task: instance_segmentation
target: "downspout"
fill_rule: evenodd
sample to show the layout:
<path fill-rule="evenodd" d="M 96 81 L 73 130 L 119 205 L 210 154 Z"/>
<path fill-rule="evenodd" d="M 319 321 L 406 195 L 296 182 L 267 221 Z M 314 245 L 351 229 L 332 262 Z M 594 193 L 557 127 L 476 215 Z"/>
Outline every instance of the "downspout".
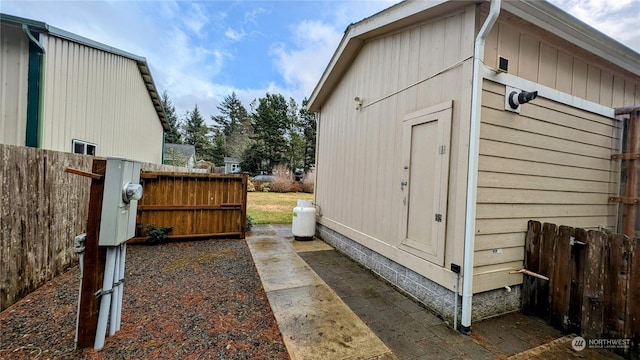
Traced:
<path fill-rule="evenodd" d="M 489 14 L 475 39 L 472 81 L 472 94 L 470 128 L 468 178 L 467 186 L 465 224 L 465 232 L 463 277 L 461 332 L 468 335 L 471 333 L 471 322 L 473 287 L 474 252 L 475 242 L 475 231 L 478 165 L 479 152 L 482 94 L 482 71 L 485 43 L 486 38 L 497 20 L 500 12 L 501 0 L 491 0 Z"/>
<path fill-rule="evenodd" d="M 22 26 L 23 31 L 30 41 L 29 58 L 27 101 L 27 126 L 25 140 L 25 145 L 40 148 L 42 148 L 43 116 L 44 98 L 44 66 L 46 54 L 44 47 L 33 35 L 29 29 L 28 25 L 24 24 Z M 31 44 L 38 49 L 33 51 Z M 35 61 L 37 55 L 37 62 Z"/>

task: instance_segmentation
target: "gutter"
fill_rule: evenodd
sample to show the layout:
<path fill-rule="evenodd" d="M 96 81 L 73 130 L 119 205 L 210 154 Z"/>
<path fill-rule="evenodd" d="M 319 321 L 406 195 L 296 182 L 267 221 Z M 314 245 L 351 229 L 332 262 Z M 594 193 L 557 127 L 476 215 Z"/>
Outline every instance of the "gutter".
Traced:
<path fill-rule="evenodd" d="M 30 41 L 29 50 L 27 104 L 27 122 L 25 138 L 25 145 L 32 147 L 42 148 L 43 119 L 44 97 L 44 66 L 46 54 L 44 47 L 34 36 L 31 32 L 28 24 L 22 24 L 22 30 Z"/>
<path fill-rule="evenodd" d="M 497 20 L 500 13 L 501 0 L 491 0 L 489 13 L 475 40 L 473 66 L 471 115 L 470 122 L 469 157 L 466 203 L 464 252 L 463 273 L 462 308 L 461 332 L 467 335 L 471 334 L 471 322 L 473 287 L 474 252 L 475 244 L 475 224 L 476 218 L 477 184 L 479 151 L 482 97 L 482 68 L 486 38 Z"/>

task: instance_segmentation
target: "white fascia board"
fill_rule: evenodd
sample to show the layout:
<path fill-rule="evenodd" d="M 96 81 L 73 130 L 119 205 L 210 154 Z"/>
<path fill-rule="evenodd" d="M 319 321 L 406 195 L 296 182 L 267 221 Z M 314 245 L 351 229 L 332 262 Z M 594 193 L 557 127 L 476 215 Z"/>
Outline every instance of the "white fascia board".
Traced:
<path fill-rule="evenodd" d="M 595 55 L 604 59 L 636 75 L 640 75 L 640 54 L 607 36 L 546 1 L 537 1 L 504 1 L 502 8 L 506 11 L 516 16 L 556 35 Z"/>
<path fill-rule="evenodd" d="M 560 91 L 516 76 L 508 73 L 498 73 L 490 67 L 484 66 L 482 72 L 483 78 L 504 85 L 527 91 L 538 91 L 538 97 L 547 99 L 582 110 L 610 118 L 615 118 L 615 109 L 566 93 Z"/>

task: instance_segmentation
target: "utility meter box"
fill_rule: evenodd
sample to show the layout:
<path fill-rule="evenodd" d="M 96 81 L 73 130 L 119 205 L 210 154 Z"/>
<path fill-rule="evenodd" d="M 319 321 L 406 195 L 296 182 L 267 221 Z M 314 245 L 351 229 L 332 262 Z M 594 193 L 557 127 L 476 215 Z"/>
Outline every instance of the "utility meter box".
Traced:
<path fill-rule="evenodd" d="M 140 177 L 141 163 L 133 161 L 115 158 L 107 158 L 106 171 L 104 178 L 104 187 L 99 238 L 99 246 L 117 246 L 135 236 L 137 204 L 142 195 L 142 187 L 139 183 Z"/>

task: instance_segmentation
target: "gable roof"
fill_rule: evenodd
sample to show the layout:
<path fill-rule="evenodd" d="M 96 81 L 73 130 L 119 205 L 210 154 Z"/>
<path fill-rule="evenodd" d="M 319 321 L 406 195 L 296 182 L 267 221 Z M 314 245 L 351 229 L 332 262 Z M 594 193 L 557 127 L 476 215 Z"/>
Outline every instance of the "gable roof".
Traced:
<path fill-rule="evenodd" d="M 356 57 L 367 40 L 395 31 L 412 24 L 436 17 L 456 9 L 478 2 L 477 0 L 438 0 L 434 1 L 406 0 L 365 19 L 348 26 L 343 37 L 311 95 L 307 107 L 309 111 L 318 112 L 326 100 Z M 551 33 L 632 73 L 640 76 L 640 54 L 614 40 L 546 1 L 534 0 L 522 0 L 518 1 L 502 1 L 502 9 Z M 481 0 L 489 4 L 489 0 Z"/>
<path fill-rule="evenodd" d="M 161 100 L 150 71 L 146 58 L 132 54 L 104 44 L 95 41 L 49 25 L 43 22 L 0 13 L 0 22 L 14 24 L 19 26 L 26 25 L 30 31 L 34 31 L 40 33 L 44 33 L 89 47 L 127 58 L 136 62 L 141 75 L 159 119 L 165 131 L 169 130 L 168 122 Z"/>

